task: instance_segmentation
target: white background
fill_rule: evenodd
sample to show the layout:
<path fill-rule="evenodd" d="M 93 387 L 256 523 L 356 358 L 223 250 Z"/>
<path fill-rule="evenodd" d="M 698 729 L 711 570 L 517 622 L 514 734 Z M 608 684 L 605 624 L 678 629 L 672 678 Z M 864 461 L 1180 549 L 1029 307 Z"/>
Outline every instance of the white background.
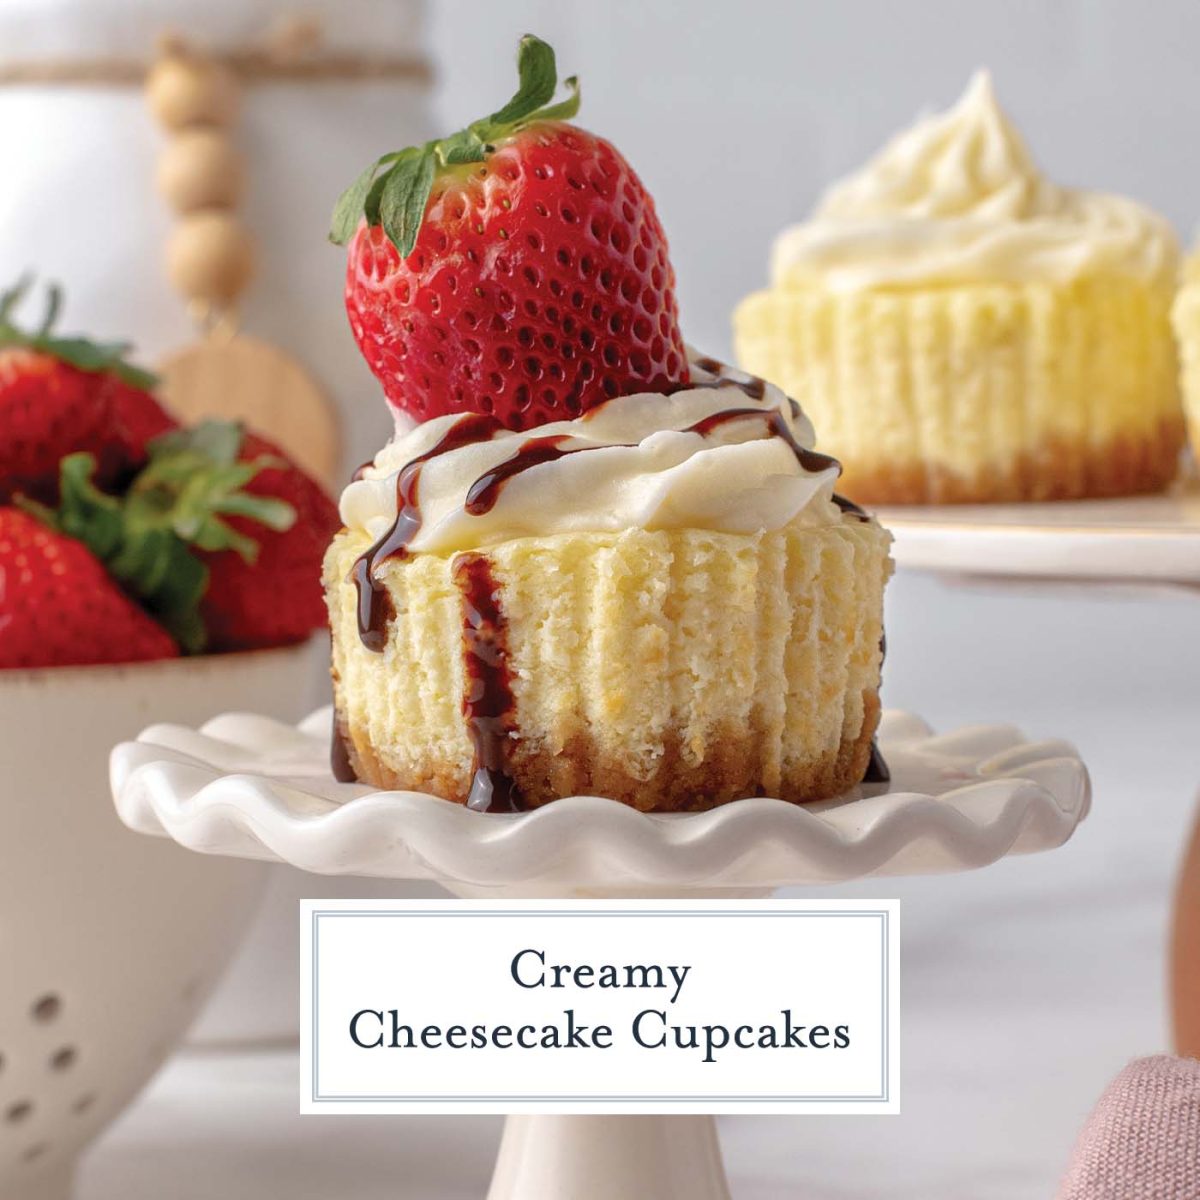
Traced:
<path fill-rule="evenodd" d="M 764 912 L 760 904 L 574 902 L 566 910 L 554 901 L 482 904 L 421 902 L 371 906 L 390 915 L 366 915 L 349 900 L 338 905 L 305 902 L 300 923 L 304 953 L 301 1106 L 308 1113 L 552 1112 L 898 1112 L 898 915 L 895 904 L 779 904 Z M 708 1063 L 703 1049 L 641 1048 L 630 1034 L 633 1019 L 647 1009 L 663 1011 L 672 1025 L 782 1026 L 782 1010 L 790 1009 L 794 1026 L 825 1025 L 828 1043 L 836 1026 L 848 1027 L 848 1048 L 719 1049 Z M 552 965 L 654 964 L 690 967 L 676 999 L 674 981 L 662 990 L 519 986 L 512 977 L 514 956 L 528 948 L 544 953 L 545 968 L 527 954 L 519 966 L 522 980 L 553 982 Z M 448 1048 L 443 1033 L 451 1026 L 564 1026 L 567 1007 L 580 1025 L 610 1027 L 610 1048 Z M 349 1039 L 350 1021 L 365 1008 L 386 1013 L 359 1021 L 360 1041 L 388 1040 L 391 1008 L 417 1038 L 426 1024 L 441 1027 L 442 1046 L 363 1049 Z M 643 1022 L 646 1040 L 656 1040 L 664 1025 L 655 1018 Z M 312 991 L 313 945 L 318 966 Z"/>

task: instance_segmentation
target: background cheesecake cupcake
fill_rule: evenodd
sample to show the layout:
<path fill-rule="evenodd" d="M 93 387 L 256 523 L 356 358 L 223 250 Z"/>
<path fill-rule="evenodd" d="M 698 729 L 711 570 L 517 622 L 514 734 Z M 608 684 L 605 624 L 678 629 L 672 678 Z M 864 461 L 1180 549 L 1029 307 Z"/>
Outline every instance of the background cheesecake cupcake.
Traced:
<path fill-rule="evenodd" d="M 888 533 L 833 493 L 839 464 L 813 450 L 813 428 L 798 406 L 761 380 L 686 353 L 679 331 L 672 268 L 653 203 L 629 165 L 610 144 L 567 123 L 574 101 L 541 110 L 554 92 L 553 55 L 529 37 L 521 44 L 522 89 L 504 110 L 443 142 L 386 159 L 349 192 L 334 232 L 351 240 L 346 298 L 353 330 L 398 417 L 398 434 L 346 490 L 325 573 L 333 646 L 337 764 L 343 775 L 384 787 L 426 791 L 481 810 L 518 810 L 576 794 L 602 795 L 648 811 L 703 808 L 753 794 L 799 801 L 832 796 L 860 782 L 872 764 L 882 646 L 882 591 L 890 569 Z"/>
<path fill-rule="evenodd" d="M 1160 489 L 1176 474 L 1183 429 L 1169 314 L 1179 251 L 1169 225 L 1148 209 L 1126 198 L 1060 187 L 1044 179 L 996 102 L 988 75 L 979 73 L 953 110 L 925 118 L 890 143 L 860 172 L 830 189 L 809 221 L 781 234 L 773 251 L 771 288 L 744 299 L 733 319 L 740 364 L 778 383 L 799 400 L 821 431 L 822 447 L 842 459 L 846 494 L 870 504 L 1037 500 L 1125 494 Z"/>
<path fill-rule="evenodd" d="M 1181 362 L 1181 380 L 1184 405 L 1194 457 L 1200 464 L 1200 248 L 1196 248 L 1185 262 L 1181 282 L 1172 313 Z"/>

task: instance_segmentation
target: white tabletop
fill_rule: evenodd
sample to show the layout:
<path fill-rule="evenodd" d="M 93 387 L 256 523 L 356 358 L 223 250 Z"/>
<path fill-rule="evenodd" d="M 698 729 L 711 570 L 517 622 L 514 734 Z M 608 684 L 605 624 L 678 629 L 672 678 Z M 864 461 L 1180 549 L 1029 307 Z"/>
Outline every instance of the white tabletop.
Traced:
<path fill-rule="evenodd" d="M 892 586 L 888 680 L 894 703 L 918 708 L 943 730 L 973 720 L 1015 719 L 1030 736 L 1064 736 L 1076 742 L 1096 782 L 1093 812 L 1066 847 L 961 875 L 882 880 L 805 891 L 811 896 L 899 897 L 903 924 L 902 1116 L 759 1118 L 721 1121 L 734 1200 L 1047 1200 L 1085 1116 L 1107 1083 L 1129 1059 L 1169 1048 L 1164 1006 L 1165 940 L 1172 877 L 1195 811 L 1200 768 L 1196 736 L 1197 609 L 1192 598 L 1059 600 L 1040 591 L 1028 597 L 944 590 L 935 580 L 902 572 Z M 295 1055 L 280 1050 L 229 1056 L 212 1050 L 174 1061 L 85 1162 L 77 1200 L 483 1200 L 499 1133 L 499 1120 L 299 1117 Z M 286 984 L 272 1002 L 281 1019 L 294 1029 L 295 961 L 274 971 Z M 326 896 L 328 881 L 310 876 L 294 895 Z"/>

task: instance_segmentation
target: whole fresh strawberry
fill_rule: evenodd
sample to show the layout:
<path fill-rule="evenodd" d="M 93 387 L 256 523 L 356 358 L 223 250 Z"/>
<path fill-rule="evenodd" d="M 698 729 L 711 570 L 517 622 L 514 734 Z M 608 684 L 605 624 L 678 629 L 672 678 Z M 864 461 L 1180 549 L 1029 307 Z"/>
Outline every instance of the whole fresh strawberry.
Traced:
<path fill-rule="evenodd" d="M 296 517 L 285 529 L 272 529 L 248 517 L 227 515 L 226 524 L 255 547 L 248 556 L 238 547 L 199 555 L 209 570 L 209 583 L 200 608 L 212 648 L 227 650 L 257 648 L 299 641 L 326 624 L 327 616 L 320 579 L 323 556 L 340 523 L 337 508 L 319 484 L 284 457 L 280 450 L 264 438 L 247 433 L 237 453 L 238 460 L 263 464 L 242 488 L 248 494 L 290 506 Z"/>
<path fill-rule="evenodd" d="M 33 515 L 14 507 L 0 507 L 0 668 L 61 666 L 163 659 L 176 656 L 179 650 L 169 634 L 123 591 L 83 543 L 49 528 Z"/>
<path fill-rule="evenodd" d="M 12 314 L 28 288 L 24 281 L 0 296 L 0 503 L 20 493 L 51 501 L 55 497 L 60 461 L 71 453 L 86 452 L 94 456 L 100 486 L 114 487 L 145 459 L 144 417 L 136 426 L 127 426 L 121 413 L 158 405 L 145 390 L 153 384 L 153 377 L 126 362 L 127 346 L 56 336 L 53 327 L 59 305 L 59 290 L 50 288 L 46 316 L 37 331 L 25 331 L 14 324 Z"/>
<path fill-rule="evenodd" d="M 552 105 L 557 79 L 553 49 L 535 37 L 525 36 L 519 50 L 519 89 L 505 107 L 448 138 L 381 157 L 338 200 L 330 239 L 349 246 L 346 303 L 353 335 L 393 409 L 420 420 L 458 411 L 487 411 L 515 430 L 576 414 L 612 396 L 684 383 L 689 376 L 667 243 L 652 200 L 629 164 L 610 143 L 566 122 L 580 106 L 577 81 L 568 78 L 569 99 Z"/>
<path fill-rule="evenodd" d="M 95 462 L 90 454 L 70 454 L 61 464 L 58 505 L 51 508 L 22 497 L 19 505 L 52 530 L 82 542 L 120 588 L 158 621 L 186 653 L 245 649 L 296 642 L 326 623 L 320 583 L 321 559 L 339 519 L 333 503 L 318 486 L 270 445 L 233 423 L 210 421 L 191 429 L 175 429 L 147 443 L 148 461 L 119 496 L 103 492 L 94 481 Z"/>
<path fill-rule="evenodd" d="M 179 423 L 164 408 L 149 390 L 115 374 L 111 374 L 105 380 L 102 390 L 106 401 L 111 407 L 115 423 L 128 456 L 139 464 L 146 462 L 148 442 L 179 427 Z"/>

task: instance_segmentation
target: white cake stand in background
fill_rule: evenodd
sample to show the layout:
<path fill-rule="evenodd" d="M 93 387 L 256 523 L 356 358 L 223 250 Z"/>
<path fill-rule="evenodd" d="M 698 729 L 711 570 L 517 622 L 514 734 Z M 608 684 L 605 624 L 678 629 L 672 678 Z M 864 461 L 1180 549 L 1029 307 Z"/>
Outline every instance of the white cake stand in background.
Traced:
<path fill-rule="evenodd" d="M 1200 588 L 1200 480 L 1191 477 L 1164 494 L 1115 499 L 1048 503 L 883 508 L 878 517 L 895 535 L 894 556 L 898 565 L 948 575 L 1030 580 L 1087 581 L 1117 585 L 1150 585 Z"/>
<path fill-rule="evenodd" d="M 128 826 L 209 854 L 284 861 L 312 872 L 437 881 L 460 896 L 763 896 L 780 887 L 886 875 L 957 871 L 984 866 L 1007 855 L 1051 849 L 1067 841 L 1088 810 L 1091 784 L 1075 749 L 1061 741 L 1027 741 L 1010 726 L 976 726 L 939 736 L 910 714 L 886 712 L 879 741 L 892 772 L 891 783 L 864 786 L 836 800 L 801 807 L 766 798 L 747 799 L 700 814 L 645 815 L 598 797 L 573 797 L 524 815 L 481 815 L 418 792 L 382 792 L 333 780 L 328 767 L 330 712 L 324 709 L 296 728 L 246 713 L 222 716 L 199 729 L 156 725 L 112 754 L 112 787 L 118 811 Z M 712 1116 L 522 1116 L 508 1118 L 488 1200 L 678 1200 L 727 1200 L 729 1193 Z"/>
<path fill-rule="evenodd" d="M 1041 587 L 1067 583 L 1091 592 L 1135 594 L 1140 591 L 1165 589 L 1200 599 L 1200 481 L 1194 468 L 1170 490 L 1160 495 L 1048 504 L 914 507 L 881 510 L 880 519 L 895 533 L 894 557 L 899 565 L 942 575 L 948 580 Z M 1170 944 L 1176 1046 L 1189 1046 L 1192 964 L 1180 956 L 1191 952 L 1190 915 L 1183 901 L 1198 884 L 1200 858 L 1193 854 L 1179 880 L 1174 915 L 1176 928 Z M 1200 823 L 1191 836 L 1200 846 Z"/>

